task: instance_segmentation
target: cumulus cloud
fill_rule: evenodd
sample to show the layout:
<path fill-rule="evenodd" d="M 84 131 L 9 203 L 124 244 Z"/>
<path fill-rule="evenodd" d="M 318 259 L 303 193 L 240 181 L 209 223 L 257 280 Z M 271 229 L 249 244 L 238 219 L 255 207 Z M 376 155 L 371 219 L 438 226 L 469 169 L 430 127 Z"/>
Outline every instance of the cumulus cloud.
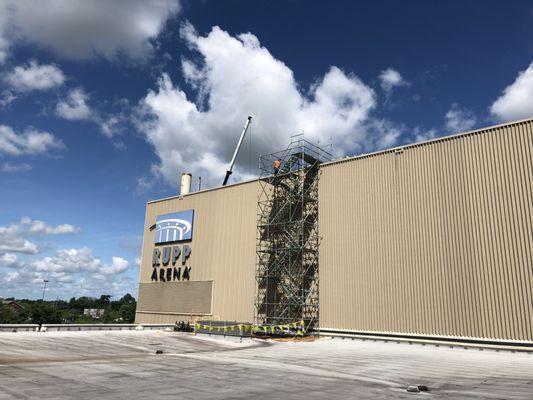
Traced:
<path fill-rule="evenodd" d="M 12 267 L 16 266 L 17 261 L 18 259 L 16 255 L 11 253 L 7 253 L 5 254 L 1 254 L 0 257 L 0 266 L 12 268 Z"/>
<path fill-rule="evenodd" d="M 131 264 L 125 259 L 117 256 L 112 257 L 110 262 L 105 262 L 94 254 L 93 250 L 87 247 L 61 249 L 50 255 L 40 254 L 43 250 L 28 238 L 42 239 L 51 235 L 74 234 L 80 231 L 78 227 L 68 224 L 51 225 L 41 221 L 25 217 L 18 222 L 7 226 L 0 226 L 0 286 L 4 295 L 35 298 L 36 291 L 40 292 L 43 279 L 49 280 L 50 295 L 62 297 L 69 296 L 98 295 L 105 293 L 121 296 L 128 292 L 134 293 L 135 283 L 131 277 L 126 274 Z M 119 275 L 121 277 L 110 278 Z"/>
<path fill-rule="evenodd" d="M 56 106 L 56 114 L 60 117 L 69 120 L 89 120 L 93 118 L 93 113 L 87 102 L 88 97 L 82 88 L 71 89 L 70 91 L 65 99 L 58 102 Z"/>
<path fill-rule="evenodd" d="M 63 298 L 72 296 L 91 295 L 95 296 L 104 293 L 121 296 L 128 292 L 135 293 L 135 283 L 130 276 L 124 274 L 129 269 L 129 262 L 121 257 L 112 257 L 111 264 L 104 263 L 100 258 L 96 257 L 91 249 L 83 247 L 76 249 L 60 249 L 54 255 L 38 258 L 20 257 L 11 253 L 0 255 L 0 270 L 5 271 L 0 278 L 0 285 L 5 294 L 11 296 L 36 298 L 36 292 L 40 294 L 41 285 L 44 279 L 48 280 L 49 296 L 57 296 Z"/>
<path fill-rule="evenodd" d="M 39 64 L 35 61 L 30 61 L 29 65 L 17 66 L 11 72 L 6 75 L 5 80 L 14 90 L 21 92 L 26 92 L 36 90 L 48 90 L 63 84 L 65 80 L 65 77 L 62 71 L 57 67 L 53 65 L 43 65 Z"/>
<path fill-rule="evenodd" d="M 475 116 L 471 111 L 467 109 L 461 108 L 459 104 L 454 103 L 446 114 L 445 117 L 445 125 L 447 129 L 452 132 L 462 132 L 470 130 L 475 126 L 477 120 Z"/>
<path fill-rule="evenodd" d="M 490 107 L 490 112 L 495 119 L 502 122 L 533 117 L 533 64 L 532 62 L 526 70 L 520 72 L 513 83 L 506 87 L 501 95 Z"/>
<path fill-rule="evenodd" d="M 379 76 L 380 84 L 382 88 L 385 92 L 391 92 L 395 87 L 404 86 L 408 85 L 408 84 L 401 75 L 398 71 L 392 68 L 387 68 L 381 72 Z"/>
<path fill-rule="evenodd" d="M 152 40 L 156 38 L 164 27 L 167 20 L 178 13 L 180 9 L 179 0 L 67 0 L 3 0 L 0 4 L 0 57 L 6 57 L 9 45 L 18 42 L 30 43 L 51 51 L 61 56 L 73 59 L 86 59 L 101 57 L 111 60 L 123 57 L 136 60 L 145 59 L 153 50 Z"/>
<path fill-rule="evenodd" d="M 79 228 L 69 224 L 63 224 L 55 226 L 51 226 L 40 220 L 33 220 L 28 217 L 23 217 L 19 223 L 15 223 L 8 226 L 0 226 L 0 254 L 5 253 L 37 254 L 39 251 L 38 245 L 28 239 L 31 236 L 37 236 L 41 237 L 49 235 L 74 234 L 80 232 Z"/>
<path fill-rule="evenodd" d="M 11 156 L 33 155 L 42 154 L 55 149 L 62 149 L 65 147 L 61 140 L 56 138 L 55 136 L 48 132 L 37 130 L 31 127 L 20 133 L 15 132 L 11 127 L 4 125 L 0 125 L 0 155 L 5 154 Z"/>
<path fill-rule="evenodd" d="M 32 165 L 25 163 L 16 164 L 8 162 L 4 162 L 0 168 L 0 171 L 3 172 L 9 173 L 14 172 L 23 172 L 28 171 L 32 169 Z"/>
<path fill-rule="evenodd" d="M 38 246 L 34 243 L 28 240 L 21 237 L 8 235 L 8 234 L 0 234 L 0 254 L 7 253 L 35 254 L 39 252 Z"/>
<path fill-rule="evenodd" d="M 101 268 L 101 272 L 105 274 L 109 274 L 112 275 L 120 273 L 126 271 L 129 267 L 129 262 L 126 260 L 120 257 L 112 257 L 112 261 L 111 265 Z"/>
<path fill-rule="evenodd" d="M 56 277 L 64 273 L 74 273 L 87 272 L 104 274 L 108 275 L 115 274 L 125 271 L 128 267 L 128 262 L 120 257 L 113 257 L 111 265 L 104 264 L 100 258 L 95 257 L 91 249 L 85 247 L 78 249 L 64 249 L 60 250 L 53 256 L 31 261 L 29 265 L 32 269 L 38 272 L 54 273 Z"/>
<path fill-rule="evenodd" d="M 388 126 L 371 117 L 371 112 L 376 106 L 376 94 L 354 74 L 333 66 L 305 91 L 297 82 L 292 70 L 261 46 L 257 37 L 250 33 L 232 36 L 216 26 L 205 36 L 199 36 L 190 24 L 185 24 L 181 31 L 182 38 L 199 59 L 182 59 L 182 74 L 197 96 L 192 101 L 182 89 L 176 86 L 167 73 L 160 76 L 155 90 L 150 90 L 140 104 L 136 125 L 153 147 L 160 160 L 159 164 L 153 166 L 153 171 L 171 183 L 176 182 L 179 172 L 187 170 L 203 177 L 208 187 L 222 178 L 247 116 L 253 115 L 251 137 L 252 143 L 251 156 L 255 161 L 258 155 L 281 149 L 287 145 L 290 135 L 304 132 L 307 140 L 324 144 L 332 142 L 337 156 L 343 153 L 374 149 L 382 142 L 393 143 L 396 134 L 388 131 Z M 246 168 L 247 155 L 238 160 L 233 180 L 248 177 L 256 172 Z"/>
<path fill-rule="evenodd" d="M 8 231 L 20 233 L 24 232 L 32 234 L 45 235 L 49 235 L 72 234 L 78 233 L 80 229 L 70 224 L 63 224 L 55 226 L 51 226 L 42 221 L 38 220 L 33 220 L 28 217 L 23 217 L 19 224 L 14 224 L 5 229 Z M 0 232 L 2 232 L 2 227 L 0 227 Z"/>

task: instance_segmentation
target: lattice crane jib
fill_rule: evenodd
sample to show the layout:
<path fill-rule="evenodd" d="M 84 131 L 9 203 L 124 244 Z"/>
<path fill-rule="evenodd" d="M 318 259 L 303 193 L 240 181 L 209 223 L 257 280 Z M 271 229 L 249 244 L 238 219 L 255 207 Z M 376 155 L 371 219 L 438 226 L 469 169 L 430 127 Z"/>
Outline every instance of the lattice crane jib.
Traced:
<path fill-rule="evenodd" d="M 330 160 L 331 156 L 326 150 L 303 139 L 296 139 L 284 151 L 260 156 L 259 176 L 260 190 L 258 202 L 257 235 L 256 296 L 256 322 L 260 324 L 275 325 L 284 325 L 304 320 L 304 331 L 318 327 L 319 305 L 319 237 L 318 214 L 318 182 L 320 173 L 319 165 Z"/>

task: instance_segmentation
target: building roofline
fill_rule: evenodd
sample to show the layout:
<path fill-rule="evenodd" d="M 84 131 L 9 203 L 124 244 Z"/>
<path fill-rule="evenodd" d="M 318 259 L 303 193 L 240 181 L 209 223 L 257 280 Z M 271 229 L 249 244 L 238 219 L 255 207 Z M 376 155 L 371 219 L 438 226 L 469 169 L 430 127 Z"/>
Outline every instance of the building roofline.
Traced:
<path fill-rule="evenodd" d="M 175 195 L 159 199 L 151 200 L 146 203 L 150 204 L 158 202 L 163 201 L 174 199 L 180 199 L 185 198 L 192 195 L 195 195 L 228 188 L 246 184 L 253 182 L 258 181 L 258 178 L 254 178 L 247 180 L 238 182 L 226 185 L 227 186 L 219 186 L 211 188 L 208 188 L 197 191 L 191 192 L 187 194 L 183 195 Z"/>
<path fill-rule="evenodd" d="M 348 156 L 344 158 L 334 160 L 321 164 L 321 167 L 323 167 L 345 162 L 354 161 L 358 159 L 367 158 L 410 148 L 418 147 L 449 140 L 479 134 L 485 131 L 509 126 L 521 124 L 529 122 L 533 122 L 533 118 L 528 118 L 526 119 L 518 120 L 481 128 L 475 130 L 467 131 L 449 135 L 407 144 L 403 145 L 367 153 L 365 153 L 353 156 Z"/>
<path fill-rule="evenodd" d="M 326 162 L 320 165 L 321 168 L 337 164 L 353 161 L 398 151 L 427 145 L 452 139 L 478 134 L 488 130 L 531 122 L 533 122 L 533 117 L 489 126 L 473 130 L 430 139 L 376 151 L 347 157 Z M 147 201 L 147 204 L 151 204 L 162 201 L 185 198 L 185 197 L 227 188 L 259 181 L 257 177 L 247 180 L 224 186 L 219 186 L 189 193 L 185 195 L 176 195 L 154 200 Z"/>

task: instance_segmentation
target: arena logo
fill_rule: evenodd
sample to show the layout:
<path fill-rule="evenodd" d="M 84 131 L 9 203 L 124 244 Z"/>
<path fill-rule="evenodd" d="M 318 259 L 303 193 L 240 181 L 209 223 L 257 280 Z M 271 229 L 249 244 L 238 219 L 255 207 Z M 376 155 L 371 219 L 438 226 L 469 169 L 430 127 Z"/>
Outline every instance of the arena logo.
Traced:
<path fill-rule="evenodd" d="M 153 269 L 150 281 L 168 282 L 184 280 L 190 280 L 191 265 L 187 265 L 191 252 L 191 247 L 187 244 L 153 248 L 152 265 Z M 194 209 L 179 212 L 160 215 L 156 217 L 154 240 L 155 246 L 167 243 L 174 243 L 192 240 L 194 216 Z"/>
<path fill-rule="evenodd" d="M 157 216 L 154 239 L 155 244 L 192 240 L 193 226 L 194 214 L 194 210 L 187 210 L 176 213 L 171 213 Z"/>

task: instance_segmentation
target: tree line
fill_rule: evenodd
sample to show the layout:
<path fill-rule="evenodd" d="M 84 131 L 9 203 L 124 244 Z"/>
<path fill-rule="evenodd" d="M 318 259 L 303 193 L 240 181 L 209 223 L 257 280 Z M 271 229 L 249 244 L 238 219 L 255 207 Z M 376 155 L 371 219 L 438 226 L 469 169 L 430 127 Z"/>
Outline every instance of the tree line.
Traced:
<path fill-rule="evenodd" d="M 91 323 L 133 323 L 135 318 L 136 299 L 128 293 L 118 300 L 111 300 L 111 295 L 102 295 L 98 298 L 82 296 L 77 298 L 73 297 L 68 301 L 62 300 L 50 301 L 9 298 L 0 303 L 0 324 L 21 324 L 25 323 L 42 324 L 49 324 L 72 323 L 76 324 Z M 105 309 L 104 314 L 100 318 L 96 319 L 88 315 L 84 315 L 84 309 Z M 15 310 L 6 301 L 14 301 L 23 308 L 19 310 Z"/>

